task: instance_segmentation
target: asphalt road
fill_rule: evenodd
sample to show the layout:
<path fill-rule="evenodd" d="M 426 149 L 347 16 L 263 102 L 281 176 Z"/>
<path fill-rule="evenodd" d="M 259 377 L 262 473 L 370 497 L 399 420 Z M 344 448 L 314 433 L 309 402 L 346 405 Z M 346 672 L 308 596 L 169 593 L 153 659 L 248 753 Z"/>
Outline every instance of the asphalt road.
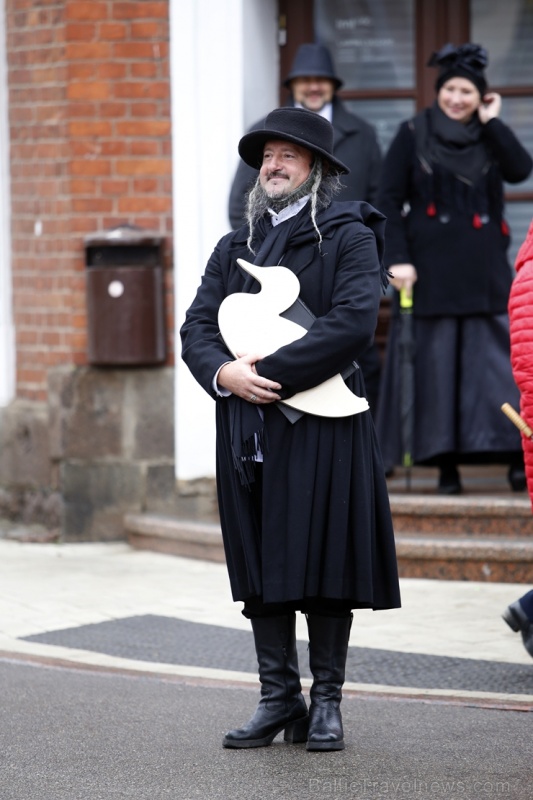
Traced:
<path fill-rule="evenodd" d="M 251 800 L 325 798 L 366 800 L 380 798 L 468 800 L 491 798 L 532 799 L 531 770 L 533 756 L 531 713 L 431 702 L 346 696 L 342 704 L 347 746 L 345 752 L 308 754 L 304 745 L 287 745 L 278 738 L 271 747 L 245 751 L 224 750 L 220 743 L 225 730 L 246 721 L 256 705 L 257 690 L 251 687 L 112 673 L 2 661 L 0 665 L 0 800 L 164 800 Z"/>

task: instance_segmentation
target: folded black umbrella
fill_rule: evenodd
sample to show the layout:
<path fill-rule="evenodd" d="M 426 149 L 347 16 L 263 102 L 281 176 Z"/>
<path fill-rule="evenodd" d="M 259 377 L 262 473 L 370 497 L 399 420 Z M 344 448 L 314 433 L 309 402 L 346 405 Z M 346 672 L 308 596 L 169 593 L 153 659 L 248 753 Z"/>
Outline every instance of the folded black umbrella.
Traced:
<path fill-rule="evenodd" d="M 401 432 L 402 464 L 406 469 L 407 489 L 411 488 L 411 468 L 413 464 L 415 393 L 414 359 L 415 355 L 415 344 L 413 326 L 413 305 L 412 294 L 402 289 L 400 293 L 400 333 L 399 342 L 400 374 L 400 410 Z"/>

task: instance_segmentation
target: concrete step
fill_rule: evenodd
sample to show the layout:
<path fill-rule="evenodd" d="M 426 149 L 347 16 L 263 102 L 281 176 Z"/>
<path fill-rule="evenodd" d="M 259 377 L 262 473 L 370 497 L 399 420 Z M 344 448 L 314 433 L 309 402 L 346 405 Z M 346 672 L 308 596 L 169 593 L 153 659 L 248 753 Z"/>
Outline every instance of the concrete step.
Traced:
<path fill-rule="evenodd" d="M 512 538 L 495 536 L 479 537 L 468 537 L 412 534 L 399 532 L 395 536 L 399 571 L 400 577 L 452 580 L 488 581 L 492 582 L 533 584 L 533 541 L 524 537 Z"/>
<path fill-rule="evenodd" d="M 223 562 L 225 558 L 220 527 L 216 524 L 184 520 L 168 516 L 156 514 L 143 513 L 141 514 L 127 514 L 124 518 L 124 527 L 129 544 L 134 548 L 145 549 L 177 556 L 195 558 L 218 562 Z"/>
<path fill-rule="evenodd" d="M 517 493 L 512 491 L 508 481 L 508 466 L 500 464 L 461 465 L 459 469 L 463 492 L 462 497 L 479 496 L 492 496 L 515 498 L 528 498 L 527 491 Z M 408 470 L 402 467 L 396 467 L 392 475 L 387 478 L 389 493 L 394 494 L 423 494 L 432 497 L 438 497 L 437 487 L 439 478 L 439 470 L 434 467 L 427 467 L 415 466 Z"/>
<path fill-rule="evenodd" d="M 533 537 L 529 538 L 520 527 L 518 535 L 502 534 L 488 530 L 469 533 L 470 515 L 475 519 L 476 503 L 472 509 L 462 508 L 463 533 L 439 530 L 435 521 L 446 521 L 449 513 L 434 516 L 431 524 L 421 513 L 423 509 L 430 515 L 433 506 L 418 506 L 420 527 L 414 530 L 396 529 L 396 543 L 399 569 L 401 577 L 525 583 L 533 584 Z M 167 515 L 147 514 L 128 514 L 123 521 L 129 544 L 135 548 L 146 549 L 173 555 L 223 562 L 225 558 L 219 524 L 177 519 Z M 436 507 L 448 512 L 448 503 L 441 498 Z M 505 523 L 505 511 L 497 504 L 501 524 Z M 410 497 L 409 503 L 417 505 L 416 498 Z M 396 524 L 399 512 L 397 507 L 394 514 Z M 424 533 L 424 525 L 431 529 Z"/>
<path fill-rule="evenodd" d="M 410 494 L 390 494 L 389 496 L 394 523 L 395 532 L 402 532 L 456 536 L 499 536 L 503 538 L 533 538 L 533 517 L 529 497 L 479 495 L 475 496 L 443 497 L 436 495 Z"/>

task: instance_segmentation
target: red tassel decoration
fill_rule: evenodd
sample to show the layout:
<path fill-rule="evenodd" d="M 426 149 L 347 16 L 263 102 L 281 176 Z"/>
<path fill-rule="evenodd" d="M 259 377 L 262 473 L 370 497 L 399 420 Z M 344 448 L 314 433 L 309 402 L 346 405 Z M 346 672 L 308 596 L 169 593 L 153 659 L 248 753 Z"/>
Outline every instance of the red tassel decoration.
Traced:
<path fill-rule="evenodd" d="M 510 232 L 509 226 L 508 226 L 507 222 L 503 219 L 502 218 L 501 225 L 501 230 L 503 235 L 505 236 L 509 236 Z"/>
<path fill-rule="evenodd" d="M 429 217 L 435 217 L 437 212 L 435 204 L 432 202 L 430 202 L 427 207 L 426 212 Z"/>
<path fill-rule="evenodd" d="M 474 228 L 479 229 L 483 226 L 483 223 L 479 214 L 475 213 L 473 217 L 472 223 Z"/>

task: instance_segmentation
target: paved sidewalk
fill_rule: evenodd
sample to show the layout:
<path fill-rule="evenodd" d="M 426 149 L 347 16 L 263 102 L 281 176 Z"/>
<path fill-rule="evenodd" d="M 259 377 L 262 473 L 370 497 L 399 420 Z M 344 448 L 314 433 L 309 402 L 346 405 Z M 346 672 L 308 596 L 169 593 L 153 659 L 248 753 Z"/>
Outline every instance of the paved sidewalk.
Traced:
<path fill-rule="evenodd" d="M 225 565 L 134 550 L 124 543 L 70 544 L 28 544 L 0 539 L 0 657 L 5 659 L 77 664 L 84 667 L 180 676 L 219 681 L 257 682 L 249 624 L 240 613 L 240 605 L 232 603 Z M 491 704 L 533 710 L 533 661 L 525 651 L 520 640 L 501 619 L 502 610 L 530 587 L 524 585 L 403 579 L 402 588 L 403 609 L 384 612 L 356 611 L 350 640 L 351 666 L 345 691 Z M 305 619 L 298 614 L 297 636 L 305 653 L 306 632 Z M 182 648 L 173 646 L 173 640 L 183 635 Z M 425 683 L 421 677 L 433 671 L 434 679 Z"/>

